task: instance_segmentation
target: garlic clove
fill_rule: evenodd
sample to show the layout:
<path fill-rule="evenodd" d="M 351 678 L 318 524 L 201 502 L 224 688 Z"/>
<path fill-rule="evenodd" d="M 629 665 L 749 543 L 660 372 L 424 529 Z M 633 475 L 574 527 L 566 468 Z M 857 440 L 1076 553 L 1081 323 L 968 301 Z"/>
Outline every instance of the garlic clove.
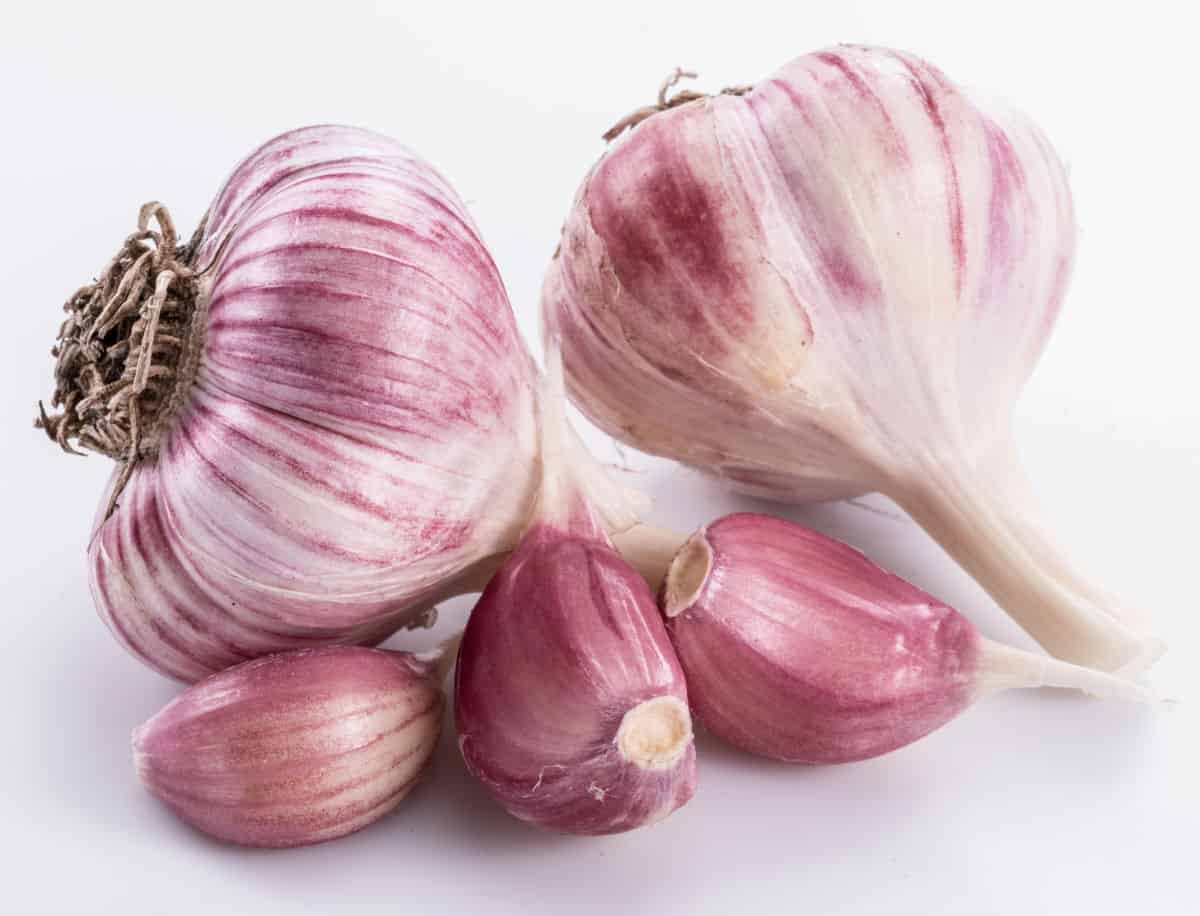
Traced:
<path fill-rule="evenodd" d="M 554 381 L 562 372 L 551 355 L 549 383 L 543 401 L 543 478 L 535 519 L 517 547 L 485 589 L 466 626 L 456 669 L 455 716 L 460 748 L 467 766 L 496 800 L 515 817 L 548 829 L 580 834 L 607 834 L 643 826 L 663 818 L 689 800 L 695 788 L 695 755 L 685 679 L 645 580 L 616 552 L 563 459 L 570 440 L 562 413 L 562 396 Z"/>
<path fill-rule="evenodd" d="M 454 649 L 421 655 L 355 647 L 326 647 L 271 655 L 231 668 L 190 687 L 133 733 L 134 764 L 144 786 L 184 821 L 218 839 L 249 846 L 288 847 L 318 843 L 356 831 L 387 814 L 407 795 L 429 763 L 440 733 L 444 696 L 441 684 Z"/>
<path fill-rule="evenodd" d="M 684 804 L 695 791 L 695 756 L 685 680 L 644 580 L 608 545 L 580 540 L 550 526 L 536 525 L 489 585 L 471 615 L 460 651 L 455 688 L 455 714 L 460 746 L 466 765 L 493 797 L 517 818 L 566 833 L 596 834 L 618 832 L 654 822 Z"/>
<path fill-rule="evenodd" d="M 729 742 L 754 754 L 792 762 L 837 763 L 875 757 L 909 744 L 949 721 L 980 698 L 1003 688 L 1051 686 L 1076 688 L 1094 695 L 1144 701 L 1158 699 L 1150 690 L 1111 675 L 986 641 L 958 612 L 897 576 L 878 567 L 856 549 L 811 530 L 774 517 L 743 512 L 719 519 L 689 538 L 673 560 L 660 593 L 660 607 L 687 678 L 691 708 L 706 727 Z"/>

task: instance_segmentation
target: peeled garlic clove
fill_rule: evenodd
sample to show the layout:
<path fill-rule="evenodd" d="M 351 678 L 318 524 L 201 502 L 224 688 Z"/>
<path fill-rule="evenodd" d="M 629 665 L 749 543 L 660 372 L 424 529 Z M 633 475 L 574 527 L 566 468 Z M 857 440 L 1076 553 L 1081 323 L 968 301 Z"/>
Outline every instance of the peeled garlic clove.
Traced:
<path fill-rule="evenodd" d="M 606 432 L 642 450 L 677 459 L 774 499 L 801 500 L 882 491 L 898 502 L 1050 653 L 1110 670 L 1145 668 L 1164 648 L 1141 631 L 1137 614 L 1075 572 L 1040 522 L 1012 440 L 1012 406 L 1045 345 L 1065 294 L 1075 251 L 1075 222 L 1065 169 L 1044 136 L 1026 117 L 977 100 L 919 57 L 883 48 L 842 45 L 800 57 L 748 90 L 708 97 L 679 96 L 613 143 L 582 183 L 545 281 L 542 298 L 545 332 L 561 338 L 570 396 Z"/>
<path fill-rule="evenodd" d="M 1153 701 L 1150 691 L 1119 678 L 985 640 L 958 612 L 873 562 L 852 547 L 779 518 L 747 513 L 726 516 L 696 533 L 683 545 L 670 567 L 659 598 L 667 627 L 687 677 L 690 702 L 699 720 L 714 733 L 751 753 L 792 762 L 837 763 L 870 758 L 907 745 L 949 721 L 978 699 L 1003 688 L 1050 686 L 1076 688 L 1096 695 Z"/>
<path fill-rule="evenodd" d="M 387 814 L 406 796 L 430 761 L 440 733 L 444 696 L 441 684 L 453 652 L 418 655 L 357 647 L 328 647 L 267 656 L 221 672 L 188 689 L 133 733 L 134 764 L 144 785 L 183 820 L 215 838 L 250 846 L 289 847 L 321 842 L 356 831 Z"/>
<path fill-rule="evenodd" d="M 545 400 L 543 478 L 538 517 L 479 599 L 465 630 L 456 672 L 455 714 L 460 746 L 467 767 L 513 816 L 549 829 L 581 834 L 604 834 L 632 829 L 663 818 L 691 798 L 695 784 L 695 751 L 683 675 L 645 580 L 612 548 L 585 498 L 564 475 L 556 442 L 564 429 L 559 394 Z"/>

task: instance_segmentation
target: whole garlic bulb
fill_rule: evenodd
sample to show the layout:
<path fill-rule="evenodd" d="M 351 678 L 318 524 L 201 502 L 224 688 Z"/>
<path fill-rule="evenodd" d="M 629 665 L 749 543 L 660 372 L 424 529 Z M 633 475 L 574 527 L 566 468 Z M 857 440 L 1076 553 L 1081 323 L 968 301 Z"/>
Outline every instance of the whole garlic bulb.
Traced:
<path fill-rule="evenodd" d="M 219 839 L 251 846 L 286 847 L 317 843 L 353 832 L 389 813 L 407 795 L 428 764 L 440 734 L 444 696 L 441 684 L 454 653 L 449 648 L 422 656 L 358 647 L 335 646 L 270 655 L 223 671 L 188 689 L 133 733 L 134 762 L 142 783 L 185 821 Z"/>
<path fill-rule="evenodd" d="M 561 338 L 569 395 L 605 431 L 643 450 L 681 460 L 759 494 L 791 500 L 838 498 L 878 489 L 892 497 L 935 537 L 1047 650 L 1066 659 L 1111 669 L 1144 667 L 1162 651 L 1162 644 L 1143 635 L 1126 607 L 1073 571 L 1037 519 L 1011 436 L 1012 405 L 1044 346 L 1064 297 L 1075 251 L 1075 222 L 1064 168 L 1040 131 L 1021 115 L 979 103 L 918 57 L 882 48 L 843 46 L 798 58 L 749 90 L 666 101 L 612 146 L 583 180 L 543 288 L 545 333 Z"/>
<path fill-rule="evenodd" d="M 120 461 L 88 546 L 92 591 L 101 616 L 130 651 L 164 674 L 188 681 L 265 652 L 332 642 L 373 642 L 419 619 L 439 597 L 476 588 L 483 564 L 515 543 L 533 498 L 536 451 L 534 373 L 496 268 L 464 204 L 442 176 L 410 150 L 388 137 L 351 127 L 317 125 L 282 134 L 251 153 L 228 177 L 191 244 L 178 246 L 167 212 L 157 204 L 144 208 L 138 228 L 99 279 L 72 297 L 59 348 L 57 416 L 42 415 L 42 425 L 67 449 L 72 441 Z"/>

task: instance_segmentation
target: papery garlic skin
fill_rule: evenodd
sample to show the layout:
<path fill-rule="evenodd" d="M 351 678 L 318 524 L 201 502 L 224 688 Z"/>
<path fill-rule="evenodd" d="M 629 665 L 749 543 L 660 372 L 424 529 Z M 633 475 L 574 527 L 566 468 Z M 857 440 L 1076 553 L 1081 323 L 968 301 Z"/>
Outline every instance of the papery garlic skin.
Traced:
<path fill-rule="evenodd" d="M 842 46 L 799 58 L 743 94 L 705 98 L 652 115 L 615 143 L 583 181 L 543 288 L 545 333 L 561 338 L 569 394 L 602 429 L 640 449 L 686 462 L 762 495 L 793 500 L 836 498 L 878 489 L 897 500 L 1048 649 L 1064 658 L 1112 669 L 1147 665 L 1163 648 L 1122 622 L 1128 611 L 1071 570 L 1035 519 L 1011 438 L 1011 407 L 1043 348 L 1065 294 L 1075 248 L 1075 221 L 1064 169 L 1043 135 L 1025 117 L 977 102 L 918 57 L 881 48 Z"/>
<path fill-rule="evenodd" d="M 655 822 L 687 802 L 695 789 L 695 754 L 684 678 L 645 581 L 608 545 L 582 541 L 548 525 L 536 526 L 488 585 L 471 615 L 460 650 L 455 685 L 456 723 L 463 760 L 492 796 L 516 817 L 548 829 L 581 834 L 610 834 Z"/>
<path fill-rule="evenodd" d="M 322 842 L 358 830 L 390 812 L 409 792 L 431 759 L 440 732 L 444 698 L 437 661 L 408 654 L 356 647 L 327 647 L 268 656 L 231 668 L 189 688 L 133 734 L 135 768 L 146 787 L 185 821 L 215 838 L 249 846 L 288 847 Z"/>
<path fill-rule="evenodd" d="M 195 260 L 202 272 L 194 322 L 196 363 L 152 454 L 140 460 L 111 517 L 99 519 L 89 548 L 93 597 L 102 615 L 124 646 L 162 673 L 188 681 L 265 652 L 329 642 L 373 642 L 418 619 L 441 596 L 459 591 L 486 558 L 513 546 L 530 509 L 536 451 L 534 369 L 519 336 L 503 284 L 466 208 L 441 175 L 407 148 L 386 137 L 353 127 L 323 126 L 291 131 L 264 144 L 234 170 L 210 209 Z"/>
<path fill-rule="evenodd" d="M 749 512 L 722 517 L 695 534 L 679 549 L 659 596 L 669 632 L 688 681 L 689 698 L 696 717 L 713 733 L 750 753 L 790 762 L 828 764 L 868 759 L 908 745 L 951 720 L 972 703 L 997 690 L 1017 687 L 1058 686 L 1080 689 L 1096 695 L 1147 701 L 1156 699 L 1148 690 L 1105 674 L 987 641 L 958 612 L 915 586 L 877 566 L 855 548 L 781 519 Z"/>

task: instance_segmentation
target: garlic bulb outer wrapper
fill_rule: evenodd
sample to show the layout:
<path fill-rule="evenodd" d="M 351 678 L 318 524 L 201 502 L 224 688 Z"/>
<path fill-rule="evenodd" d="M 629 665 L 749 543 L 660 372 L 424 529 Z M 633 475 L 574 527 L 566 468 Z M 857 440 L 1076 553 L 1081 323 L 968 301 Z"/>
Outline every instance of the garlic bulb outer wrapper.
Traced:
<path fill-rule="evenodd" d="M 856 549 L 811 530 L 771 516 L 741 513 L 723 517 L 690 537 L 670 566 L 660 597 L 668 629 L 686 675 L 693 711 L 710 731 L 751 753 L 791 762 L 838 763 L 874 757 L 909 744 L 951 720 L 977 700 L 999 689 L 1060 685 L 1098 695 L 1144 701 L 1156 699 L 1149 690 L 1113 676 L 988 641 L 955 610 L 897 576 L 878 567 Z"/>
<path fill-rule="evenodd" d="M 356 647 L 326 647 L 271 655 L 233 667 L 189 688 L 133 733 L 134 763 L 144 786 L 189 825 L 220 839 L 249 846 L 286 847 L 322 842 L 358 830 L 391 811 L 407 795 L 430 761 L 440 733 L 444 696 L 441 684 L 450 656 L 424 656 Z"/>
<path fill-rule="evenodd" d="M 637 828 L 665 817 L 688 800 L 695 789 L 695 754 L 685 680 L 645 580 L 614 550 L 588 502 L 567 473 L 559 443 L 565 434 L 560 389 L 544 399 L 543 485 L 536 517 L 515 551 L 489 583 L 469 619 L 459 653 L 455 689 L 455 715 L 460 747 L 467 767 L 499 803 L 515 817 L 548 829 L 579 834 L 607 834 Z"/>
<path fill-rule="evenodd" d="M 899 502 L 1037 639 L 1057 656 L 1110 669 L 1145 667 L 1163 646 L 1137 632 L 1131 612 L 1074 571 L 1036 519 L 1011 438 L 1012 405 L 1045 344 L 1063 299 L 1075 249 L 1075 217 L 1063 167 L 1043 135 L 1023 116 L 975 102 L 926 61 L 882 48 L 841 46 L 799 58 L 743 94 L 704 98 L 654 114 L 616 142 L 587 175 L 564 227 L 560 248 L 545 280 L 542 303 L 546 333 L 561 337 L 570 395 L 605 431 L 641 449 L 693 465 L 761 495 L 792 500 L 836 498 L 879 489 Z"/>
<path fill-rule="evenodd" d="M 397 142 L 362 129 L 323 125 L 293 131 L 265 143 L 235 169 L 212 205 L 194 260 L 199 273 L 193 341 L 200 350 L 192 376 L 180 382 L 175 411 L 158 434 L 157 449 L 139 461 L 111 516 L 99 518 L 89 549 L 93 594 L 101 614 L 125 646 L 160 672 L 187 681 L 268 651 L 333 642 L 371 642 L 413 622 L 487 558 L 514 545 L 531 505 L 537 447 L 532 364 L 523 346 L 500 277 L 463 203 L 434 168 Z"/>

